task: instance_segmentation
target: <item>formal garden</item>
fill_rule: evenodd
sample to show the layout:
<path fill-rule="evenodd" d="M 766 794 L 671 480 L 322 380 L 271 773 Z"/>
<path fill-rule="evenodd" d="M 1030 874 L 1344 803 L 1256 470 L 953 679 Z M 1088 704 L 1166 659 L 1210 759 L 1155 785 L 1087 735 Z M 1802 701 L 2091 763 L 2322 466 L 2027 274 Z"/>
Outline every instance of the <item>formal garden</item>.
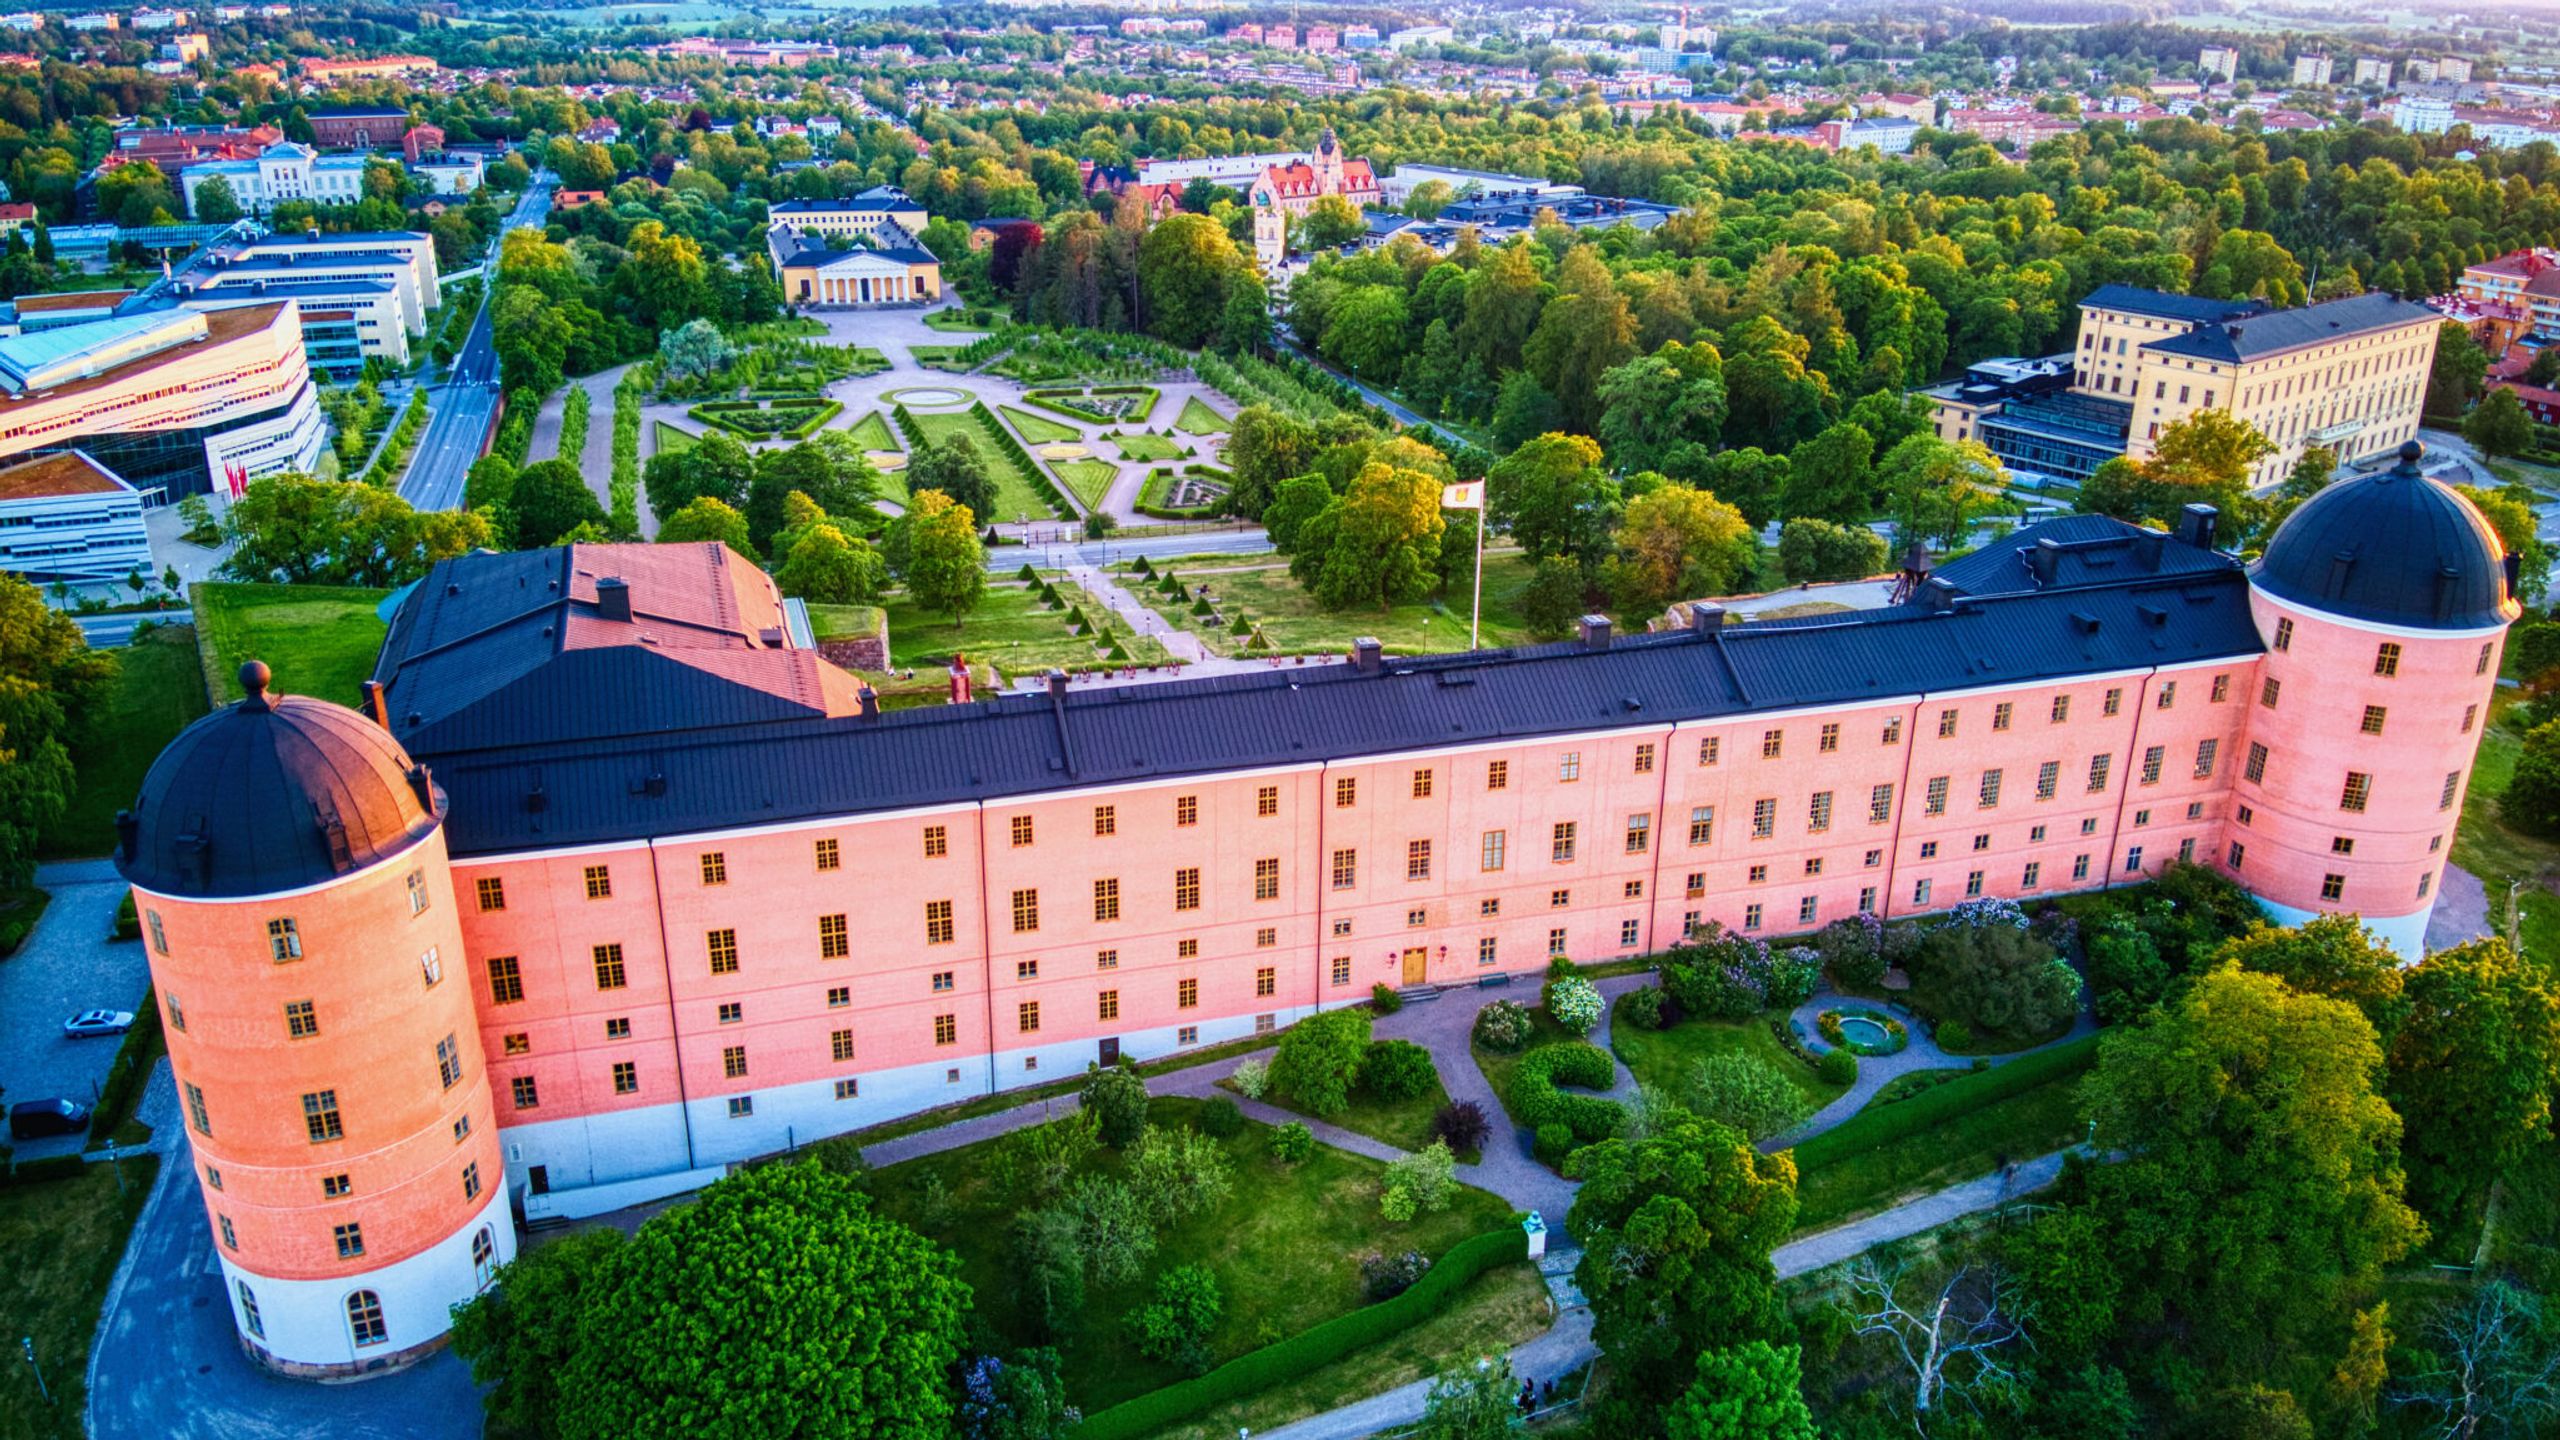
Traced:
<path fill-rule="evenodd" d="M 1169 621 L 1192 630 L 1215 653 L 1228 656 L 1270 654 L 1344 655 L 1358 636 L 1377 636 L 1390 653 L 1421 654 L 1459 651 L 1468 647 L 1468 597 L 1462 585 L 1448 598 L 1400 602 L 1382 609 L 1329 610 L 1319 604 L 1282 564 L 1224 555 L 1158 562 L 1142 559 L 1113 563 L 1111 571 L 1134 582 L 1125 587 Z M 1489 553 L 1485 558 L 1481 644 L 1488 648 L 1527 643 L 1532 639 L 1518 603 L 1532 576 L 1532 567 L 1515 553 Z M 1213 629 L 1196 608 L 1203 597 L 1224 619 Z M 1250 627 L 1240 634 L 1232 628 L 1239 613 Z M 1163 585 L 1168 573 L 1182 590 L 1178 594 Z"/>
<path fill-rule="evenodd" d="M 960 621 L 921 605 L 901 590 L 891 592 L 883 603 L 889 626 L 892 664 L 899 669 L 946 666 L 955 653 L 986 664 L 1009 677 L 1035 675 L 1057 667 L 1073 672 L 1166 666 L 1176 663 L 1158 638 L 1136 634 L 1134 628 L 1113 618 L 1109 605 L 1071 583 L 1036 576 L 989 584 L 978 607 Z"/>
<path fill-rule="evenodd" d="M 706 320 L 694 320 L 663 337 L 656 360 L 657 398 L 664 400 L 710 400 L 821 396 L 830 383 L 888 368 L 886 357 L 870 347 L 832 345 L 815 338 L 827 334 L 825 325 L 805 318 L 741 327 L 726 333 Z"/>

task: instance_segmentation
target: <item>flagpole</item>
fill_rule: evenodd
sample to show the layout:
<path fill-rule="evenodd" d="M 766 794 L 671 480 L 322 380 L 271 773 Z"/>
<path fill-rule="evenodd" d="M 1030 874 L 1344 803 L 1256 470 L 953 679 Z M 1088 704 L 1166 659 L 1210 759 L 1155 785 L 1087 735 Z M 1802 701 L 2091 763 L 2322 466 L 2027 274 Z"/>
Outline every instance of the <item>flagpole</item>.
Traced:
<path fill-rule="evenodd" d="M 1479 648 L 1479 627 L 1480 623 L 1483 538 L 1485 511 L 1481 507 L 1476 511 L 1478 518 L 1474 526 L 1476 539 L 1469 650 Z"/>

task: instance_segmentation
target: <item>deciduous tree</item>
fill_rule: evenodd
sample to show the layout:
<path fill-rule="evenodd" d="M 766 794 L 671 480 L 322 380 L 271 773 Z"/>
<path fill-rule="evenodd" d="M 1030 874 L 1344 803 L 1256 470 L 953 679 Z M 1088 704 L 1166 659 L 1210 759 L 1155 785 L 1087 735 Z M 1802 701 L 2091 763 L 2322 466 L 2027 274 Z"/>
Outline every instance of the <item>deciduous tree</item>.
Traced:
<path fill-rule="evenodd" d="M 2408 1011 L 2388 1043 L 2388 1096 L 2402 1118 L 2411 1190 L 2437 1215 L 2451 1215 L 2534 1149 L 2551 1141 L 2551 1097 L 2560 1084 L 2560 999 L 2543 970 L 2527 964 L 2502 939 L 2490 938 L 2432 953 L 2402 975 Z"/>
<path fill-rule="evenodd" d="M 982 600 L 985 591 L 984 548 L 976 530 L 973 512 L 934 489 L 914 493 L 914 508 L 905 518 L 907 559 L 904 579 L 909 593 L 923 607 L 949 616 L 957 629 Z"/>

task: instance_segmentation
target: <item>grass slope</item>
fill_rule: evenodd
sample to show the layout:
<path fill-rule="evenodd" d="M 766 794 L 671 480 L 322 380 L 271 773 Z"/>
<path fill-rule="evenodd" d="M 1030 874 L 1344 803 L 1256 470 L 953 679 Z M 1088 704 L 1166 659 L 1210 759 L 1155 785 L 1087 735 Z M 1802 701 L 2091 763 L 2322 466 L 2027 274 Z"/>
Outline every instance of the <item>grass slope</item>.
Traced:
<path fill-rule="evenodd" d="M 1090 458 L 1051 462 L 1051 467 L 1058 477 L 1088 508 L 1099 509 L 1107 492 L 1117 476 L 1117 467 L 1109 462 Z"/>
<path fill-rule="evenodd" d="M 1231 428 L 1231 423 L 1197 397 L 1188 397 L 1174 423 L 1177 428 L 1191 435 L 1204 436 L 1227 433 Z"/>
<path fill-rule="evenodd" d="M 1383 1164 L 1325 1147 L 1294 1168 L 1268 1158 L 1270 1128 L 1249 1122 L 1243 1132 L 1220 1143 L 1234 1165 L 1234 1184 L 1227 1201 L 1164 1232 L 1150 1272 L 1132 1285 L 1089 1287 L 1084 1318 L 1059 1347 L 1070 1399 L 1089 1413 L 1182 1378 L 1169 1368 L 1141 1357 L 1127 1339 L 1126 1316 L 1152 1299 L 1153 1276 L 1182 1263 L 1203 1264 L 1220 1280 L 1225 1309 L 1211 1344 L 1220 1362 L 1363 1305 L 1358 1259 L 1372 1251 L 1418 1249 L 1435 1258 L 1461 1239 L 1509 1223 L 1510 1207 L 1485 1192 L 1463 1188 L 1449 1210 L 1395 1226 L 1380 1216 L 1377 1198 Z M 983 1143 L 878 1171 L 873 1186 L 883 1210 L 954 1250 L 976 1295 L 980 1315 L 1010 1348 L 1034 1342 L 1014 1304 L 1005 1235 L 1020 1210 L 990 1180 L 992 1143 Z M 945 1224 L 925 1225 L 918 1191 L 926 1174 L 938 1175 L 951 1200 Z M 1156 1124 L 1183 1125 L 1197 1114 L 1201 1101 L 1159 1097 L 1150 1110 Z M 1098 1173 L 1118 1174 L 1124 1157 L 1106 1150 L 1094 1167 Z"/>
<path fill-rule="evenodd" d="M 882 414 L 874 410 L 846 430 L 847 435 L 857 447 L 867 451 L 890 451 L 903 449 L 896 439 Z"/>
<path fill-rule="evenodd" d="M 276 692 L 307 695 L 351 706 L 358 701 L 361 683 L 371 674 L 388 628 L 375 609 L 390 592 L 371 588 L 199 582 L 193 589 L 199 654 L 204 662 L 204 680 L 216 704 L 242 698 L 236 674 L 241 662 L 255 657 L 269 664 Z"/>
<path fill-rule="evenodd" d="M 193 629 L 183 624 L 160 627 L 117 653 L 120 666 L 115 685 L 94 714 L 73 753 L 80 786 L 66 815 L 42 836 L 41 852 L 46 858 L 104 855 L 114 846 L 114 813 L 133 799 L 150 764 L 185 725 L 208 711 L 207 695 Z"/>
<path fill-rule="evenodd" d="M 1016 583 L 990 584 L 980 609 L 955 626 L 939 613 L 928 612 L 901 593 L 886 601 L 893 666 L 945 666 L 955 652 L 994 666 L 1010 676 L 1026 675 L 1055 666 L 1090 667 L 1104 663 L 1095 641 L 1067 633 L 1066 611 L 1049 611 L 1033 591 Z M 1121 632 L 1121 644 L 1134 664 L 1164 664 L 1171 658 L 1159 640 Z M 1083 608 L 1089 617 L 1100 617 L 1108 608 L 1071 585 L 1057 585 L 1061 599 Z"/>
<path fill-rule="evenodd" d="M 1042 496 L 1012 458 L 967 410 L 937 412 L 912 412 L 921 439 L 939 445 L 955 434 L 966 434 L 985 462 L 995 489 L 995 517 L 979 517 L 982 524 L 990 520 L 1010 521 L 1021 515 L 1048 518 L 1056 513 L 1048 500 Z"/>
<path fill-rule="evenodd" d="M 1241 606 L 1279 651 L 1347 651 L 1354 637 L 1375 635 L 1394 653 L 1440 653 L 1466 649 L 1470 599 L 1463 586 L 1440 602 L 1420 601 L 1379 609 L 1324 610 L 1289 574 L 1285 564 L 1222 570 L 1184 567 L 1173 565 L 1187 585 L 1208 584 L 1229 617 Z M 1487 649 L 1528 642 L 1533 638 L 1516 610 L 1519 594 L 1530 578 L 1531 567 L 1517 555 L 1489 555 L 1485 560 L 1484 599 L 1480 644 Z M 1188 601 L 1176 603 L 1142 583 L 1131 588 L 1138 597 L 1181 626 L 1193 629 L 1215 652 L 1237 654 L 1245 637 L 1209 632 L 1190 615 Z"/>
<path fill-rule="evenodd" d="M 996 410 L 1026 443 L 1032 445 L 1081 442 L 1083 434 L 1073 426 L 1009 406 L 999 406 Z"/>
<path fill-rule="evenodd" d="M 85 1370 L 107 1290 L 135 1220 L 155 1181 L 158 1159 L 147 1155 L 123 1162 L 123 1191 L 110 1165 L 92 1165 L 79 1177 L 0 1189 L 0 1313 L 9 1317 L 10 1341 L 32 1338 L 52 1404 L 44 1404 L 30 1369 L 14 1344 L 0 1376 L 0 1440 L 77 1440 L 84 1432 Z"/>
<path fill-rule="evenodd" d="M 1179 459 L 1183 447 L 1168 439 L 1142 432 L 1128 432 L 1113 438 L 1123 457 L 1132 461 L 1149 462 Z"/>

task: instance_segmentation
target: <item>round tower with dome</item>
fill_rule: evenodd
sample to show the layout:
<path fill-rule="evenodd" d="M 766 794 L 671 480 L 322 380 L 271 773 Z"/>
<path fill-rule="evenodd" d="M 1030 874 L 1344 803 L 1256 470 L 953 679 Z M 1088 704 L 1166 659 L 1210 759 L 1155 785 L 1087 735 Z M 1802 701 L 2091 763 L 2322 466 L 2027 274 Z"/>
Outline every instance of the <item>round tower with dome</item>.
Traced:
<path fill-rule="evenodd" d="M 119 825 L 118 869 L 134 889 L 196 1175 L 239 1339 L 252 1358 L 285 1374 L 336 1378 L 395 1368 L 444 1342 L 452 1307 L 470 1298 L 514 1252 L 515 1236 L 446 855 L 444 796 L 390 735 L 351 708 L 271 691 L 267 666 L 252 661 L 240 671 L 245 698 L 190 725 L 159 757 Z"/>
<path fill-rule="evenodd" d="M 2389 471 L 2338 480 L 2309 499 L 2280 526 L 2250 571 L 2252 611 L 2267 649 L 2252 706 L 2226 837 L 2224 863 L 2280 924 L 2351 912 L 2407 958 L 2419 955 L 2495 685 L 2506 628 L 2517 616 L 2514 560 L 2476 506 L 2419 470 L 2423 448 L 2411 441 Z"/>

